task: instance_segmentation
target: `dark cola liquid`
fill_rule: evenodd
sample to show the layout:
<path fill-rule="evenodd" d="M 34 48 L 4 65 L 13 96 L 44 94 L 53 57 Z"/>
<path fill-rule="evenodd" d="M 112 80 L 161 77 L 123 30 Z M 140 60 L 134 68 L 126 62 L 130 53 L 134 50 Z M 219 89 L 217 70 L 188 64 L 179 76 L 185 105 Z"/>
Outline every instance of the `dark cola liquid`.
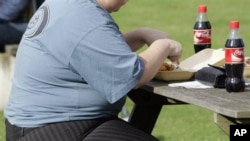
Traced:
<path fill-rule="evenodd" d="M 226 76 L 227 76 L 225 84 L 227 92 L 241 92 L 245 90 L 245 81 L 243 77 L 244 65 L 244 63 L 236 64 L 225 63 Z M 244 43 L 242 39 L 227 39 L 225 46 L 227 48 L 231 48 L 244 47 Z"/>
<path fill-rule="evenodd" d="M 194 26 L 194 29 L 199 29 L 197 30 L 206 29 L 211 29 L 211 25 L 209 21 L 206 21 L 202 22 L 196 22 Z M 195 52 L 196 53 L 202 50 L 207 48 L 211 48 L 211 42 L 207 44 L 194 44 L 194 48 Z"/>
<path fill-rule="evenodd" d="M 211 48 L 211 44 L 201 44 L 203 45 L 194 44 L 194 48 L 195 52 L 196 53 L 202 50 L 207 48 Z"/>

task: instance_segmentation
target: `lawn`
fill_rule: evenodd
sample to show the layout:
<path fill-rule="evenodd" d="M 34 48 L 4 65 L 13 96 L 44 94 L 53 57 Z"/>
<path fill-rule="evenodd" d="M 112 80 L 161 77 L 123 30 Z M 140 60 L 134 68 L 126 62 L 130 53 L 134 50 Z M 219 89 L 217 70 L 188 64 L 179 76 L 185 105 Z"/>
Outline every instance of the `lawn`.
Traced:
<path fill-rule="evenodd" d="M 236 20 L 240 21 L 240 31 L 245 43 L 245 55 L 250 57 L 250 47 L 248 46 L 250 43 L 250 23 L 248 7 L 250 4 L 249 0 L 187 0 L 129 0 L 125 6 L 121 8 L 120 12 L 111 14 L 119 25 L 121 31 L 124 32 L 140 27 L 153 27 L 168 32 L 171 36 L 173 38 L 181 42 L 183 46 L 183 53 L 182 60 L 194 54 L 193 43 L 193 27 L 197 14 L 197 6 L 200 4 L 206 4 L 208 7 L 208 17 L 212 26 L 212 48 L 224 48 L 225 42 L 229 33 L 229 22 L 232 20 Z M 165 106 L 162 111 L 153 131 L 153 135 L 157 137 L 162 141 L 229 141 L 229 139 L 213 122 L 213 114 L 211 111 L 191 105 L 180 105 L 178 106 Z M 4 127 L 4 119 L 0 111 L 0 141 L 4 141 L 4 136 L 5 132 Z M 131 111 L 132 102 L 128 101 L 126 105 Z"/>
<path fill-rule="evenodd" d="M 0 141 L 5 141 L 5 128 L 4 121 L 3 112 L 0 111 Z"/>
<path fill-rule="evenodd" d="M 250 20 L 248 14 L 248 8 L 250 1 L 246 0 L 234 1 L 236 0 L 189 0 L 185 1 L 181 0 L 130 0 L 119 12 L 113 14 L 114 18 L 117 22 L 124 33 L 135 28 L 144 26 L 156 28 L 164 31 L 170 34 L 172 38 L 173 38 L 181 42 L 184 50 L 182 59 L 186 58 L 194 53 L 193 44 L 193 28 L 195 20 L 197 16 L 197 6 L 201 4 L 206 4 L 208 8 L 207 15 L 212 27 L 212 48 L 224 48 L 225 42 L 227 37 L 229 33 L 229 22 L 232 20 L 238 20 L 240 23 L 240 30 L 246 46 L 245 49 L 246 56 L 250 56 L 250 47 L 247 45 L 250 44 L 250 31 L 249 33 Z"/>

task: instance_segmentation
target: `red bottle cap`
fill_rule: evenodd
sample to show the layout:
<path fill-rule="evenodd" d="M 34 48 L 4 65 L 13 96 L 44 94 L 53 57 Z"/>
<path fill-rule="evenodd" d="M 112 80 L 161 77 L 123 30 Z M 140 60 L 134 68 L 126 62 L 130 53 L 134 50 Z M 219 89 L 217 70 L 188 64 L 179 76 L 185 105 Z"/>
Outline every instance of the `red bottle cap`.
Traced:
<path fill-rule="evenodd" d="M 235 28 L 239 28 L 239 21 L 231 21 L 230 24 L 230 28 L 234 29 Z"/>
<path fill-rule="evenodd" d="M 207 10 L 207 6 L 205 5 L 199 5 L 198 8 L 198 12 L 206 12 Z"/>

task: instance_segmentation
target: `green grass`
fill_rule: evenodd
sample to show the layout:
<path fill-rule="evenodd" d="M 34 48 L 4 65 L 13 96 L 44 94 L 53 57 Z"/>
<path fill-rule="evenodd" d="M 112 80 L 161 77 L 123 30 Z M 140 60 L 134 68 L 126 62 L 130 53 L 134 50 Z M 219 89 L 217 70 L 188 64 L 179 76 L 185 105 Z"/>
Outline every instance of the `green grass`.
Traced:
<path fill-rule="evenodd" d="M 189 0 L 185 1 L 181 0 L 130 0 L 119 12 L 113 14 L 114 18 L 119 25 L 121 30 L 124 32 L 143 26 L 156 28 L 164 31 L 170 34 L 172 38 L 173 38 L 181 42 L 183 46 L 183 54 L 182 59 L 186 58 L 194 53 L 193 44 L 193 30 L 194 22 L 197 16 L 197 6 L 200 4 L 205 4 L 208 6 L 208 10 L 207 14 L 212 26 L 212 48 L 224 48 L 225 42 L 227 37 L 229 33 L 229 22 L 232 20 L 236 20 L 240 21 L 240 31 L 245 43 L 245 52 L 246 56 L 250 56 L 250 47 L 248 46 L 250 43 L 250 34 L 249 30 L 250 26 L 250 20 L 248 14 L 248 8 L 250 1 L 246 0 L 234 1 L 236 0 Z"/>
<path fill-rule="evenodd" d="M 182 60 L 194 54 L 193 44 L 193 27 L 197 14 L 197 6 L 200 4 L 206 4 L 208 7 L 208 17 L 212 26 L 212 48 L 223 48 L 227 37 L 229 33 L 229 24 L 230 20 L 236 20 L 240 21 L 240 31 L 245 43 L 245 55 L 250 57 L 250 23 L 248 6 L 250 5 L 250 0 L 170 0 L 129 0 L 125 6 L 121 8 L 120 12 L 111 14 L 120 26 L 121 31 L 125 32 L 140 27 L 153 27 L 165 31 L 171 35 L 171 37 L 181 42 L 183 46 L 183 53 Z M 229 141 L 229 139 L 213 122 L 213 114 L 211 111 L 191 105 L 186 105 L 184 106 L 181 105 L 177 106 L 165 106 L 162 111 L 153 131 L 153 134 L 162 141 Z M 0 141 L 5 141 L 4 119 L 0 111 Z M 131 101 L 127 101 L 127 106 L 130 110 L 132 106 Z"/>
<path fill-rule="evenodd" d="M 5 129 L 4 118 L 3 113 L 4 112 L 0 111 L 0 141 L 5 141 Z"/>

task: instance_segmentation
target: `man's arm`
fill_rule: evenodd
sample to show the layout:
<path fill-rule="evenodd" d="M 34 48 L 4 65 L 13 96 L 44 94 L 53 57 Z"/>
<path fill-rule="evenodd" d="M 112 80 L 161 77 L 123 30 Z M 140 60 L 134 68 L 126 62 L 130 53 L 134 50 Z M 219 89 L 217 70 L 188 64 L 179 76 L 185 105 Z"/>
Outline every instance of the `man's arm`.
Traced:
<path fill-rule="evenodd" d="M 124 34 L 124 37 L 126 41 L 129 45 L 133 51 L 135 51 L 139 49 L 146 44 L 148 45 L 146 46 L 150 46 L 155 40 L 159 39 L 163 39 L 170 38 L 168 34 L 162 31 L 154 29 L 148 28 L 139 28 Z"/>
<path fill-rule="evenodd" d="M 143 75 L 142 76 L 139 82 L 135 88 L 137 88 L 143 85 L 152 79 L 156 74 L 166 58 L 167 58 L 173 62 L 174 62 L 178 63 L 182 53 L 182 47 L 180 43 L 174 40 L 170 39 L 169 35 L 167 33 L 157 30 L 149 28 L 140 28 L 124 34 L 124 37 L 126 41 L 133 51 L 135 51 L 142 47 L 142 46 L 146 44 L 149 46 L 143 52 L 139 53 L 139 57 L 143 60 L 145 66 Z"/>

